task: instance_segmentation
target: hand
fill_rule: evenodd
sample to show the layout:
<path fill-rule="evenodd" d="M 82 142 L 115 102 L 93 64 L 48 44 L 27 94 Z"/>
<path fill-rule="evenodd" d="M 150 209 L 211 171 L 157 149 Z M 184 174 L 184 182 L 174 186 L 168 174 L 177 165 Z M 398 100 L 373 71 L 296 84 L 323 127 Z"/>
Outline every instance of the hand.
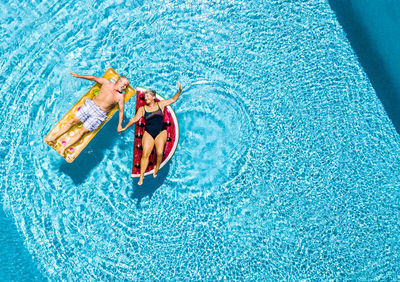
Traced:
<path fill-rule="evenodd" d="M 75 77 L 79 78 L 79 75 L 73 72 L 70 73 L 70 74 Z"/>
<path fill-rule="evenodd" d="M 182 91 L 182 86 L 178 81 L 177 84 L 179 86 L 179 90 Z"/>
<path fill-rule="evenodd" d="M 123 126 L 119 125 L 118 124 L 117 131 L 119 133 L 120 133 L 126 129 L 121 127 Z"/>

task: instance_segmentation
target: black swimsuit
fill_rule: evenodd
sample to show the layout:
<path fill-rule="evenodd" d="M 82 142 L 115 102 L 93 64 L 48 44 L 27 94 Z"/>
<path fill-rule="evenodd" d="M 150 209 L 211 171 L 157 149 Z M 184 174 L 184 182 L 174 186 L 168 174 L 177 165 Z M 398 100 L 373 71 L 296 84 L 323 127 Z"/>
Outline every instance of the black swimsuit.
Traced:
<path fill-rule="evenodd" d="M 145 112 L 144 114 L 144 118 L 146 122 L 145 126 L 145 130 L 155 139 L 158 134 L 163 130 L 165 129 L 164 123 L 163 120 L 163 113 L 157 102 L 158 108 L 158 110 L 151 112 L 147 112 L 143 106 Z"/>

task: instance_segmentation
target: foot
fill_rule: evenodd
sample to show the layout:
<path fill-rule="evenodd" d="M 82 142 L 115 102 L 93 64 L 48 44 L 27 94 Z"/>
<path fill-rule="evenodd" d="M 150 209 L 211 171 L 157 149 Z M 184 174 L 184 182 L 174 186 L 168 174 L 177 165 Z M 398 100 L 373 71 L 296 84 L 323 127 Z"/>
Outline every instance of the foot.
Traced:
<path fill-rule="evenodd" d="M 66 148 L 65 146 L 62 146 L 60 152 L 61 155 L 64 156 L 65 156 L 65 152 Z"/>
<path fill-rule="evenodd" d="M 158 169 L 155 169 L 153 175 L 154 179 L 155 178 L 157 177 Z"/>
<path fill-rule="evenodd" d="M 55 143 L 56 140 L 57 139 L 51 136 L 49 136 L 47 137 L 43 140 L 47 143 Z"/>
<path fill-rule="evenodd" d="M 138 183 L 138 185 L 142 185 L 143 181 L 143 177 L 140 177 Z"/>

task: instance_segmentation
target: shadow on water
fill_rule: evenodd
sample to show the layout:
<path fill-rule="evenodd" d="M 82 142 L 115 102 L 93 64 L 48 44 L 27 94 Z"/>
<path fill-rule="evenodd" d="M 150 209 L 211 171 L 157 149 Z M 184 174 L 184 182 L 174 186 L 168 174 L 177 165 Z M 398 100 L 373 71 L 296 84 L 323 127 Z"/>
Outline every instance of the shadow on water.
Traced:
<path fill-rule="evenodd" d="M 81 184 L 86 178 L 89 174 L 91 170 L 101 162 L 104 158 L 106 149 L 111 148 L 115 142 L 119 135 L 117 131 L 118 119 L 118 115 L 114 115 L 104 126 L 91 141 L 87 146 L 80 154 L 73 163 L 69 163 L 63 162 L 59 168 L 60 172 L 64 173 L 70 176 L 73 181 L 75 185 Z"/>
<path fill-rule="evenodd" d="M 153 177 L 152 174 L 145 177 L 142 185 L 140 187 L 137 183 L 139 179 L 140 178 L 132 178 L 132 191 L 131 198 L 133 199 L 137 199 L 137 207 L 140 208 L 140 204 L 143 198 L 147 196 L 152 197 L 154 193 L 164 182 L 168 174 L 170 166 L 170 165 L 169 161 L 164 167 L 160 169 L 156 178 Z M 126 191 L 129 192 L 131 191 Z"/>
<path fill-rule="evenodd" d="M 399 109 L 400 99 L 400 94 L 390 76 L 378 51 L 374 47 L 373 40 L 365 29 L 359 15 L 357 13 L 352 5 L 351 1 L 345 1 L 329 0 L 329 4 L 336 14 L 339 21 L 342 26 L 353 49 L 357 55 L 360 62 L 368 76 L 372 84 L 387 113 L 398 133 L 400 133 L 400 113 Z"/>
<path fill-rule="evenodd" d="M 24 245 L 24 239 L 18 231 L 13 221 L 4 213 L 3 209 L 0 209 L 0 240 L 2 248 L 0 248 L 0 281 L 47 281 L 42 275 L 38 269 L 29 252 Z"/>

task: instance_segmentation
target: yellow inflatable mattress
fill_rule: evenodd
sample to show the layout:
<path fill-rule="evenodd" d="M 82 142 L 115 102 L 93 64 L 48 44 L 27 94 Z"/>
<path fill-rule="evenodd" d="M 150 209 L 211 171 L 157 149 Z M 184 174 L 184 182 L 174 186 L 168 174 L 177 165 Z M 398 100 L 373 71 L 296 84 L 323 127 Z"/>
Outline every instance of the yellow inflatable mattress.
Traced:
<path fill-rule="evenodd" d="M 71 128 L 71 129 L 57 139 L 57 142 L 53 144 L 45 142 L 51 147 L 67 161 L 67 162 L 72 163 L 80 153 L 88 144 L 91 140 L 108 120 L 111 118 L 118 109 L 118 104 L 108 113 L 107 119 L 95 130 L 87 133 L 82 136 L 80 140 L 65 150 L 65 156 L 61 155 L 60 150 L 63 143 L 64 145 L 67 140 L 76 134 L 78 130 L 82 127 L 82 123 L 79 123 Z M 80 107 L 84 105 L 86 97 L 91 99 L 99 93 L 102 84 L 96 83 L 63 117 L 54 127 L 47 135 L 46 137 L 52 135 L 58 131 L 62 125 L 73 118 L 75 113 Z M 117 81 L 119 77 L 119 75 L 114 69 L 110 68 L 104 73 L 103 77 L 107 79 Z M 135 93 L 135 91 L 129 84 L 125 91 L 125 104 Z"/>

